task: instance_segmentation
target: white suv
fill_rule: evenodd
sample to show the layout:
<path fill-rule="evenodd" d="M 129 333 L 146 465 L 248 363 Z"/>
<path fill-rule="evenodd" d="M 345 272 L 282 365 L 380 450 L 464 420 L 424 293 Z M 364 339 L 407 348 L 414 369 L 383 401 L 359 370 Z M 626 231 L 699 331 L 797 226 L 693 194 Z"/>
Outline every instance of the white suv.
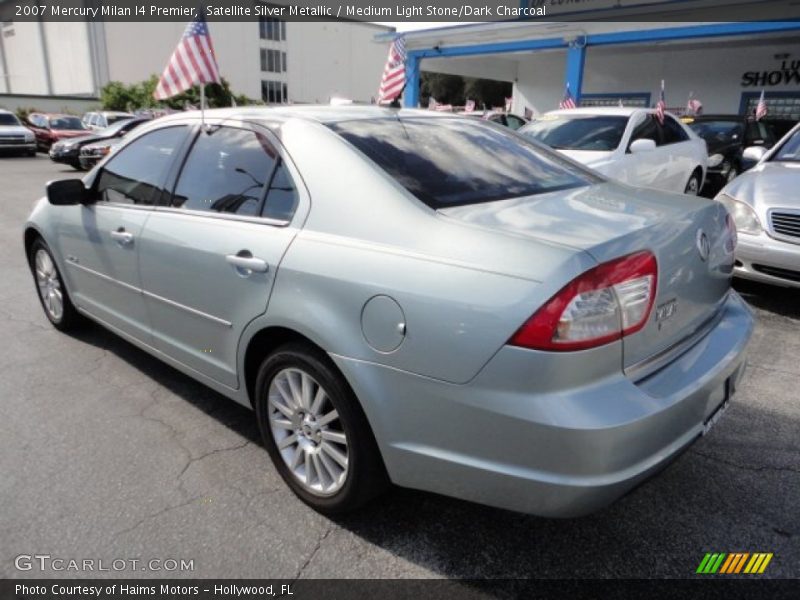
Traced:
<path fill-rule="evenodd" d="M 33 132 L 22 124 L 14 113 L 4 110 L 0 110 L 0 151 L 13 151 L 19 153 L 25 153 L 31 156 L 35 156 L 37 148 L 35 136 Z"/>
<path fill-rule="evenodd" d="M 83 124 L 89 129 L 96 131 L 103 130 L 113 123 L 122 119 L 126 119 L 134 117 L 135 115 L 126 112 L 112 111 L 103 111 L 101 112 L 89 112 L 85 114 L 82 120 Z"/>

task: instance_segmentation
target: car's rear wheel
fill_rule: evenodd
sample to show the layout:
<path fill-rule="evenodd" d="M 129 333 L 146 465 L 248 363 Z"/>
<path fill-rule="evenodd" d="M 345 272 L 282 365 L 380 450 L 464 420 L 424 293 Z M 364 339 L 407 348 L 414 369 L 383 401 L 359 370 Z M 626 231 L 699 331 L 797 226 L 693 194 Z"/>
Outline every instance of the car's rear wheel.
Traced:
<path fill-rule="evenodd" d="M 700 187 L 701 183 L 700 181 L 701 175 L 696 171 L 692 173 L 692 174 L 687 183 L 684 194 L 694 195 L 698 195 L 700 191 Z"/>
<path fill-rule="evenodd" d="M 296 495 L 316 510 L 330 514 L 348 511 L 359 507 L 382 491 L 388 482 L 378 448 L 368 423 L 351 389 L 326 356 L 311 345 L 295 343 L 284 346 L 266 358 L 260 367 L 256 383 L 256 413 L 263 440 L 277 470 Z"/>
<path fill-rule="evenodd" d="M 65 331 L 73 329 L 81 322 L 81 316 L 77 311 L 72 303 L 54 259 L 48 247 L 42 239 L 36 239 L 31 246 L 29 256 L 29 262 L 34 278 L 40 302 L 48 319 L 58 330 Z"/>

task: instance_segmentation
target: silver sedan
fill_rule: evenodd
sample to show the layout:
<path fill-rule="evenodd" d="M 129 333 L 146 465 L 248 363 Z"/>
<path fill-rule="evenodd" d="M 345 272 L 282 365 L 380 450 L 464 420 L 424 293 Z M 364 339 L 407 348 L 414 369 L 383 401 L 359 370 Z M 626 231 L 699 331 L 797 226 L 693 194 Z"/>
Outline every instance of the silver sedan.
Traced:
<path fill-rule="evenodd" d="M 331 513 L 357 508 L 392 483 L 547 516 L 580 515 L 604 506 L 659 469 L 714 424 L 735 393 L 745 367 L 745 352 L 753 327 L 751 314 L 730 286 L 735 238 L 731 219 L 719 202 L 616 184 L 498 125 L 423 111 L 352 107 L 242 108 L 173 115 L 144 126 L 82 180 L 53 181 L 24 228 L 25 248 L 44 312 L 56 328 L 67 331 L 89 318 L 239 403 L 254 408 L 266 448 L 284 480 L 300 498 L 318 510 Z"/>
<path fill-rule="evenodd" d="M 720 192 L 716 199 L 726 206 L 735 221 L 739 236 L 736 254 L 735 276 L 782 286 L 800 288 L 800 124 L 794 128 L 769 151 L 764 154 L 757 166 L 735 179 Z"/>

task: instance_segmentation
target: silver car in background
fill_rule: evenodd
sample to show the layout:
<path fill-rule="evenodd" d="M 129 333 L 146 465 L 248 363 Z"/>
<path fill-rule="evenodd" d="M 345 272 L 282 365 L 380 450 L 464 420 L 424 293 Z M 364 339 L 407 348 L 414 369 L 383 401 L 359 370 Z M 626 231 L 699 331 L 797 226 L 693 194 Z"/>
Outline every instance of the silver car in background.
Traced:
<path fill-rule="evenodd" d="M 603 507 L 658 470 L 714 423 L 737 389 L 753 324 L 750 312 L 730 286 L 736 231 L 719 202 L 616 184 L 504 128 L 476 120 L 422 111 L 353 106 L 207 110 L 204 126 L 198 113 L 180 113 L 144 126 L 84 179 L 52 182 L 25 226 L 24 242 L 41 303 L 53 326 L 66 331 L 86 316 L 235 401 L 254 408 L 265 446 L 282 477 L 298 496 L 319 511 L 333 513 L 356 508 L 393 483 L 538 515 L 571 517 Z"/>
<path fill-rule="evenodd" d="M 736 254 L 735 275 L 744 278 L 782 286 L 800 288 L 800 124 L 789 132 L 770 150 L 765 153 L 757 165 L 728 184 L 716 197 L 728 210 L 733 217 L 739 234 Z"/>

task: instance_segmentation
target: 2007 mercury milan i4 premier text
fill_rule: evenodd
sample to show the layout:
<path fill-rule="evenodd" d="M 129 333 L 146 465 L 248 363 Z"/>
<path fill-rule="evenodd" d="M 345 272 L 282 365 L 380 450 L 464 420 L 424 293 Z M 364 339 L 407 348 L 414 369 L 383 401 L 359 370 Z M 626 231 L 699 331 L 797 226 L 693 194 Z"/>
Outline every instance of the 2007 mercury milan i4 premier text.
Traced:
<path fill-rule="evenodd" d="M 737 389 L 753 324 L 751 313 L 730 286 L 737 233 L 724 207 L 715 201 L 619 185 L 505 128 L 457 116 L 386 108 L 352 107 L 242 108 L 172 115 L 143 126 L 85 178 L 52 182 L 24 228 L 25 247 L 45 314 L 62 331 L 88 317 L 230 398 L 254 408 L 267 450 L 280 474 L 299 497 L 318 510 L 329 513 L 354 509 L 392 483 L 539 515 L 573 517 L 609 504 L 662 466 L 711 426 Z"/>

